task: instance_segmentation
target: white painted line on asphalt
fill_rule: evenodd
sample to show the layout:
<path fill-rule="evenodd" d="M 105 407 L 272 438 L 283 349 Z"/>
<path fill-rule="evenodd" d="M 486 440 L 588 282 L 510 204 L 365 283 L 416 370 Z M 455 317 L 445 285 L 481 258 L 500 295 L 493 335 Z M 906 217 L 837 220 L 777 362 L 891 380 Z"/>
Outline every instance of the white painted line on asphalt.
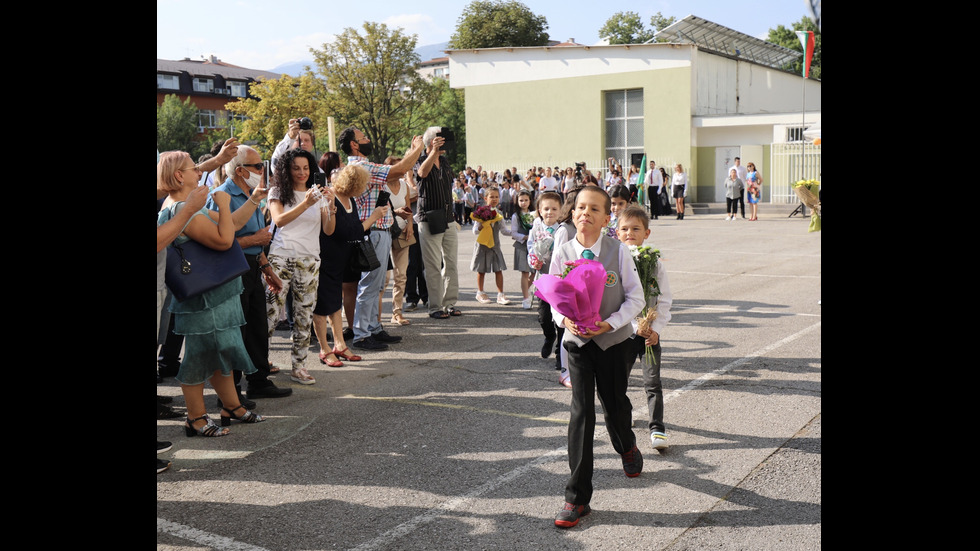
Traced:
<path fill-rule="evenodd" d="M 163 532 L 205 546 L 209 549 L 220 551 L 269 551 L 267 549 L 239 542 L 232 539 L 205 532 L 191 527 L 157 518 L 157 528 L 158 532 Z"/>
<path fill-rule="evenodd" d="M 365 551 L 380 548 L 385 548 L 397 539 L 411 532 L 418 526 L 432 521 L 440 517 L 446 512 L 454 510 L 483 495 L 494 490 L 519 477 L 541 464 L 551 460 L 567 451 L 567 447 L 562 447 L 537 458 L 531 462 L 491 480 L 468 493 L 449 500 L 410 520 L 382 534 L 374 539 L 355 547 L 352 551 Z"/>

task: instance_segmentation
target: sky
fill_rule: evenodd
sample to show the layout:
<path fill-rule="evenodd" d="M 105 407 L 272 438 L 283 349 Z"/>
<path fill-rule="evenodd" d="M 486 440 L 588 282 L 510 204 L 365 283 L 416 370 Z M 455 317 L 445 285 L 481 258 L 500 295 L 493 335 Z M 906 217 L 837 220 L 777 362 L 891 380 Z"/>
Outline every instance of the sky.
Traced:
<path fill-rule="evenodd" d="M 285 63 L 311 62 L 310 48 L 318 49 L 349 27 L 363 33 L 363 22 L 371 21 L 401 28 L 408 34 L 417 34 L 417 47 L 448 42 L 468 1 L 424 0 L 403 1 L 379 0 L 346 3 L 329 0 L 293 0 L 286 2 L 263 0 L 232 0 L 225 2 L 194 0 L 157 0 L 157 58 L 169 60 L 191 59 L 198 60 L 214 55 L 223 62 L 255 70 L 271 70 Z M 788 28 L 809 14 L 808 0 L 655 0 L 647 2 L 632 0 L 520 0 L 533 14 L 546 17 L 550 38 L 561 42 L 573 37 L 576 43 L 592 45 L 599 41 L 598 30 L 614 13 L 628 11 L 637 12 L 648 29 L 651 16 L 659 12 L 665 17 L 681 18 L 693 15 L 755 37 L 766 38 L 770 29 L 782 25 Z"/>

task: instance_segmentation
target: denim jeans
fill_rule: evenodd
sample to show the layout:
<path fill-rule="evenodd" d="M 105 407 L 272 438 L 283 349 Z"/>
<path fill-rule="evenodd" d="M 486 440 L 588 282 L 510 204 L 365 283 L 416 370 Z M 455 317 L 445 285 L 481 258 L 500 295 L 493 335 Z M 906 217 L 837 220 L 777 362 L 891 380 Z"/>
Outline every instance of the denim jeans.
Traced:
<path fill-rule="evenodd" d="M 391 247 L 391 236 L 387 230 L 372 230 L 368 233 L 370 242 L 375 250 L 380 266 L 371 272 L 363 272 L 357 286 L 357 292 L 354 316 L 354 341 L 358 341 L 381 331 L 382 327 L 378 320 L 379 312 L 379 295 L 384 284 Z"/>

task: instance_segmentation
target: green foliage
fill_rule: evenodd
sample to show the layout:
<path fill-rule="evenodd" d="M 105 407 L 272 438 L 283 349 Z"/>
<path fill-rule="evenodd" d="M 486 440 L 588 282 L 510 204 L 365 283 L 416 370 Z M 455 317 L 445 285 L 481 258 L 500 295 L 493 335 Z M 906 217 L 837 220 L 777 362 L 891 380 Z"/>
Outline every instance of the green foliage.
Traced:
<path fill-rule="evenodd" d="M 507 47 L 544 46 L 548 44 L 549 37 L 546 31 L 548 24 L 544 16 L 535 15 L 527 6 L 518 1 L 488 0 L 475 0 L 465 7 L 457 22 L 457 27 L 449 42 L 449 49 L 465 49 Z"/>
<path fill-rule="evenodd" d="M 423 106 L 422 113 L 423 127 L 413 133 L 421 135 L 428 126 L 442 126 L 452 129 L 456 138 L 455 148 L 447 154 L 453 173 L 457 174 L 465 168 L 466 158 L 466 135 L 464 90 L 451 88 L 447 79 L 437 78 L 431 83 L 434 91 L 433 100 Z"/>
<path fill-rule="evenodd" d="M 658 11 L 655 15 L 651 16 L 651 20 L 650 23 L 653 28 L 654 34 L 662 30 L 672 24 L 676 22 L 676 17 L 673 16 L 669 17 L 665 17 Z M 667 42 L 667 39 L 659 38 L 655 42 Z"/>
<path fill-rule="evenodd" d="M 160 152 L 177 150 L 189 152 L 195 159 L 200 146 L 195 140 L 197 133 L 197 106 L 188 98 L 182 103 L 176 94 L 168 94 L 161 105 L 157 109 L 157 148 Z"/>
<path fill-rule="evenodd" d="M 309 116 L 314 122 L 314 135 L 317 139 L 317 151 L 326 151 L 320 147 L 321 139 L 327 141 L 327 117 L 329 113 L 324 104 L 324 100 L 328 94 L 324 82 L 316 77 L 308 68 L 307 73 L 298 78 L 283 74 L 279 79 L 254 81 L 250 86 L 249 92 L 255 98 L 241 98 L 226 105 L 226 109 L 233 113 L 247 117 L 244 121 L 234 121 L 235 134 L 241 143 L 254 142 L 254 146 L 266 159 L 287 132 L 289 119 Z"/>
<path fill-rule="evenodd" d="M 653 37 L 653 31 L 646 29 L 638 13 L 630 11 L 616 13 L 606 21 L 604 25 L 599 29 L 598 33 L 600 37 L 609 37 L 609 44 L 635 44 L 647 42 Z"/>
<path fill-rule="evenodd" d="M 324 97 L 324 108 L 333 114 L 337 122 L 336 134 L 349 125 L 355 125 L 375 144 L 371 161 L 380 162 L 389 155 L 400 156 L 404 151 L 398 148 L 404 143 L 409 143 L 412 130 L 422 125 L 420 106 L 431 99 L 431 85 L 417 73 L 419 58 L 415 51 L 417 35 L 406 35 L 400 28 L 391 30 L 384 24 L 364 22 L 362 35 L 354 28 L 347 28 L 331 43 L 323 44 L 323 50 L 311 49 L 319 73 L 325 75 L 326 88 L 331 92 Z M 343 155 L 339 144 L 334 144 L 335 150 Z"/>
<path fill-rule="evenodd" d="M 792 30 L 780 25 L 775 29 L 770 29 L 767 41 L 799 52 L 804 52 L 803 46 L 800 39 L 794 32 L 799 31 L 814 31 L 814 52 L 810 68 L 809 78 L 821 80 L 821 34 L 813 20 L 808 17 L 803 17 L 800 21 L 792 24 Z M 802 56 L 791 65 L 791 70 L 801 76 L 805 60 Z"/>

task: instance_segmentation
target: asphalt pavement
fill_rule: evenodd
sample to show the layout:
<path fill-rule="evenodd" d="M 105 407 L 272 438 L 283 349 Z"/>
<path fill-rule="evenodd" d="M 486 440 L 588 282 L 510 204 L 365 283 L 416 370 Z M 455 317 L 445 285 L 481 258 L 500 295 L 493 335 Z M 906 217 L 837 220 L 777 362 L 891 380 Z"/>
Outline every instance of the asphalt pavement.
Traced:
<path fill-rule="evenodd" d="M 289 381 L 289 336 L 278 330 L 271 342 L 271 361 L 284 368 L 273 380 L 295 391 L 289 398 L 257 400 L 257 411 L 269 419 L 253 426 L 233 423 L 230 435 L 222 438 L 185 437 L 180 419 L 158 421 L 158 439 L 173 442 L 173 449 L 158 456 L 172 461 L 172 468 L 157 475 L 157 550 L 483 549 L 648 550 L 820 550 L 821 546 L 821 232 L 808 233 L 808 218 L 760 205 L 759 221 L 725 220 L 724 214 L 708 211 L 652 221 L 649 243 L 661 249 L 674 297 L 672 319 L 663 334 L 662 374 L 669 448 L 661 453 L 651 448 L 639 365 L 633 369 L 628 393 L 634 407 L 634 431 L 645 462 L 641 476 L 628 479 L 600 421 L 596 431 L 593 512 L 572 529 L 557 529 L 552 522 L 562 503 L 568 469 L 565 446 L 570 392 L 559 384 L 553 357 L 541 358 L 542 335 L 534 310 L 522 310 L 518 272 L 504 272 L 509 306 L 476 302 L 476 274 L 468 270 L 475 238 L 469 226 L 459 232 L 460 318 L 430 319 L 422 308 L 406 314 L 412 325 L 385 328 L 405 339 L 384 352 L 355 351 L 364 359 L 335 369 L 319 363 L 315 343 L 305 365 L 318 381 L 310 386 Z M 169 377 L 156 392 L 173 397 L 175 410 L 184 410 L 179 386 Z M 211 417 L 218 416 L 213 389 L 204 387 Z M 507 266 L 512 267 L 512 240 L 503 236 Z M 382 318 L 390 317 L 390 284 Z M 487 275 L 487 294 L 495 295 L 492 275 Z"/>

